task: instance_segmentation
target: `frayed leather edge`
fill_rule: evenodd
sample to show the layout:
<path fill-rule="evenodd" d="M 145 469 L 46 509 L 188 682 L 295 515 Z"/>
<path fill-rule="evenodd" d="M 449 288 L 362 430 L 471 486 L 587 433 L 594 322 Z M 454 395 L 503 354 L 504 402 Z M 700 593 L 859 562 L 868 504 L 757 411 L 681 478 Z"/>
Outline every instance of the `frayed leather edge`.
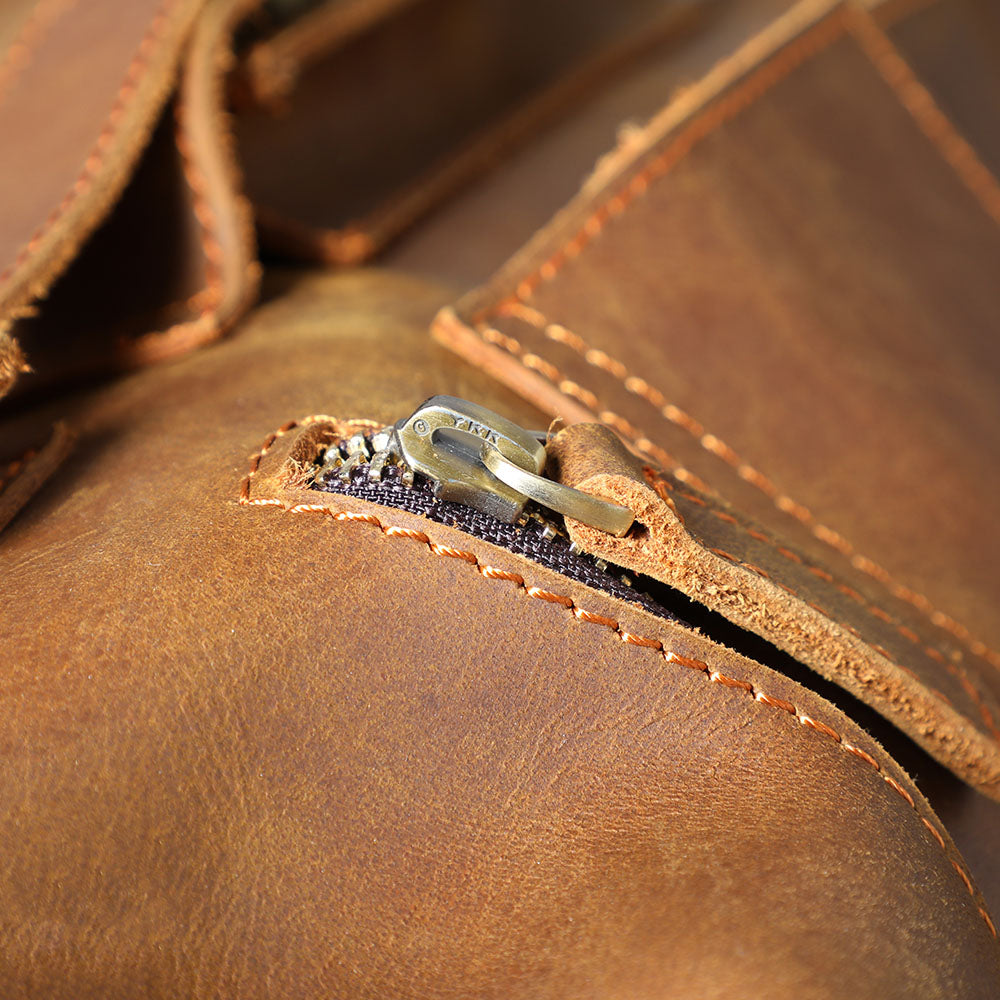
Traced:
<path fill-rule="evenodd" d="M 5 528 L 39 490 L 70 453 L 77 435 L 62 421 L 54 425 L 50 440 L 39 449 L 30 449 L 0 471 L 0 533 Z"/>

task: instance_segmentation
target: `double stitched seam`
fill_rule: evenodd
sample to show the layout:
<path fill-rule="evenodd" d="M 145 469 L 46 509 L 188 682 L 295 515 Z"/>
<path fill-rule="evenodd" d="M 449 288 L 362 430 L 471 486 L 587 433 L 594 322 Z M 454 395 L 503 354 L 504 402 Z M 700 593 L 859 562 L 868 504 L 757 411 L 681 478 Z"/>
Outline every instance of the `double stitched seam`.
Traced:
<path fill-rule="evenodd" d="M 834 728 L 800 711 L 792 702 L 769 695 L 749 681 L 727 675 L 713 669 L 704 661 L 679 654 L 665 647 L 661 640 L 628 632 L 614 619 L 588 611 L 580 606 L 570 597 L 527 584 L 522 575 L 483 563 L 474 552 L 436 543 L 423 531 L 386 523 L 374 514 L 337 510 L 321 504 L 291 504 L 275 497 L 253 499 L 250 495 L 251 482 L 264 458 L 276 440 L 296 427 L 329 419 L 315 415 L 300 421 L 290 421 L 268 436 L 257 453 L 252 457 L 249 470 L 242 483 L 238 502 L 245 506 L 274 507 L 289 513 L 322 515 L 337 524 L 362 523 L 375 528 L 388 537 L 409 540 L 424 546 L 434 556 L 465 562 L 485 579 L 511 583 L 526 596 L 563 607 L 577 621 L 604 628 L 625 645 L 651 650 L 665 662 L 700 672 L 713 684 L 743 693 L 757 703 L 783 712 L 793 717 L 800 725 L 833 741 L 840 749 L 866 764 L 906 803 L 938 845 L 960 878 L 980 916 L 993 937 L 997 937 L 996 927 L 985 907 L 981 905 L 969 875 L 948 853 L 943 835 L 917 808 L 914 798 L 872 755 L 850 743 Z"/>
<path fill-rule="evenodd" d="M 50 31 L 63 16 L 77 4 L 78 0 L 39 0 L 24 23 L 18 35 L 8 48 L 0 64 L 0 105 L 6 100 L 9 91 L 19 76 L 30 64 L 39 48 Z"/>
<path fill-rule="evenodd" d="M 952 675 L 976 707 L 986 727 L 993 738 L 1000 742 L 1000 732 L 982 693 L 961 667 L 951 662 L 941 650 L 923 643 L 915 632 L 849 586 L 838 581 L 824 569 L 811 565 L 798 554 L 762 532 L 743 523 L 727 512 L 714 508 L 702 497 L 674 488 L 653 470 L 648 468 L 643 471 L 647 481 L 661 499 L 673 505 L 670 496 L 671 492 L 704 509 L 719 520 L 736 528 L 755 540 L 767 545 L 785 559 L 801 566 L 817 578 L 857 603 L 882 623 L 894 628 L 900 635 Z M 862 641 L 868 642 L 856 628 L 840 620 L 818 603 L 808 600 L 791 587 L 774 579 L 767 571 L 720 548 L 707 547 L 713 554 L 742 567 L 769 581 Z M 931 694 L 954 708 L 951 699 L 941 691 L 927 685 L 913 670 L 896 662 L 892 654 L 881 645 L 869 642 L 872 649 L 890 662 L 898 669 L 924 685 Z M 703 545 L 703 539 L 695 539 Z"/>
<path fill-rule="evenodd" d="M 899 95 L 902 88 L 910 96 L 904 103 L 953 166 L 955 160 L 979 165 L 966 171 L 979 177 L 984 170 L 1000 214 L 1000 187 L 957 133 L 870 18 L 841 8 L 836 17 L 832 15 L 802 36 L 696 118 L 665 149 L 587 218 L 579 232 L 535 271 L 517 284 L 514 295 L 475 317 L 477 331 L 485 341 L 503 348 L 564 393 L 582 403 L 681 481 L 707 494 L 716 492 L 698 476 L 681 465 L 621 415 L 602 407 L 597 394 L 564 377 L 550 361 L 523 349 L 519 342 L 482 322 L 492 317 L 515 316 L 583 356 L 586 361 L 622 382 L 627 391 L 648 401 L 661 415 L 696 438 L 703 447 L 733 467 L 739 476 L 769 497 L 777 508 L 805 525 L 815 537 L 850 560 L 853 567 L 877 581 L 895 597 L 915 607 L 933 624 L 963 643 L 973 655 L 1000 669 L 1000 654 L 973 636 L 968 628 L 934 606 L 927 597 L 896 581 L 885 568 L 862 554 L 839 533 L 818 521 L 810 509 L 787 496 L 769 479 L 715 435 L 643 379 L 630 374 L 623 363 L 600 350 L 589 347 L 583 339 L 560 324 L 552 323 L 538 310 L 524 305 L 541 283 L 552 281 L 570 258 L 576 257 L 616 217 L 648 189 L 650 182 L 668 173 L 696 144 L 763 95 L 774 84 L 843 35 L 849 26 L 862 48 Z"/>
<path fill-rule="evenodd" d="M 770 481 L 742 460 L 724 441 L 706 432 L 703 426 L 641 379 L 629 374 L 626 365 L 602 351 L 590 348 L 579 336 L 556 324 L 547 324 L 541 313 L 528 307 L 507 305 L 504 311 L 532 325 L 541 324 L 549 338 L 565 344 L 580 353 L 589 363 L 619 378 L 631 392 L 644 397 L 670 420 L 690 433 L 707 449 L 735 467 L 740 477 L 772 496 L 777 506 L 807 524 L 812 515 L 807 508 L 780 494 Z M 656 445 L 633 424 L 613 411 L 602 410 L 595 394 L 568 379 L 551 363 L 525 350 L 517 339 L 488 327 L 480 327 L 480 336 L 519 358 L 523 364 L 595 412 L 599 418 L 632 442 L 638 450 L 669 469 L 678 480 L 709 495 L 719 494 L 693 473 L 672 461 L 670 455 Z M 813 523 L 814 535 L 850 557 L 852 566 L 884 585 L 891 595 L 910 603 L 934 624 L 966 644 L 972 654 L 1000 667 L 1000 658 L 979 641 L 969 642 L 967 630 L 934 609 L 926 598 L 895 582 L 884 568 L 860 554 L 841 536 L 819 523 Z M 819 567 L 807 566 L 809 571 L 861 605 L 951 673 L 973 701 L 991 734 L 1000 742 L 1000 732 L 980 690 L 963 669 L 954 664 L 941 649 L 924 643 L 915 632 L 847 585 L 837 581 Z M 741 524 L 740 528 L 759 541 L 765 541 L 787 560 L 804 565 L 802 557 L 763 534 Z M 857 630 L 824 611 L 824 615 L 859 638 Z M 680 494 L 703 507 L 707 503 L 693 494 Z M 872 648 L 889 660 L 893 656 L 874 643 Z M 723 520 L 731 517 L 713 509 L 711 513 Z M 794 590 L 774 581 L 796 597 Z"/>
<path fill-rule="evenodd" d="M 102 166 L 127 110 L 138 90 L 138 86 L 157 41 L 169 24 L 168 12 L 177 0 L 164 0 L 143 37 L 131 61 L 107 119 L 78 176 L 61 201 L 21 249 L 13 263 L 0 276 L 0 284 L 7 282 L 16 271 L 29 260 L 47 234 L 80 197 L 90 190 Z"/>

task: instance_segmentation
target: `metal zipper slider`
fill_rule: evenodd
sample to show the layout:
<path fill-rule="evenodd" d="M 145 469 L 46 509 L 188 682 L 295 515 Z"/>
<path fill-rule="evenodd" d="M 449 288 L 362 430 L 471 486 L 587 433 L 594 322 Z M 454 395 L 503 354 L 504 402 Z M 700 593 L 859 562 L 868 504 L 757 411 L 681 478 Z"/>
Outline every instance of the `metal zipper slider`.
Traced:
<path fill-rule="evenodd" d="M 519 520 L 529 499 L 563 515 L 618 536 L 626 534 L 635 517 L 629 509 L 543 477 L 546 458 L 545 448 L 537 435 L 475 403 L 449 396 L 435 396 L 422 403 L 413 414 L 390 429 L 391 439 L 380 448 L 380 453 L 399 457 L 408 468 L 425 476 L 433 482 L 435 495 L 482 511 L 508 524 Z"/>

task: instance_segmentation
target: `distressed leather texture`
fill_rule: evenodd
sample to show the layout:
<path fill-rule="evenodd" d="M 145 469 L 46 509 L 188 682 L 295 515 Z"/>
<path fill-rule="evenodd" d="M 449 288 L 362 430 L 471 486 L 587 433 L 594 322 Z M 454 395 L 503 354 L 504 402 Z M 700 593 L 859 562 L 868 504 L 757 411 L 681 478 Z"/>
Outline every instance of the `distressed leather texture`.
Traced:
<path fill-rule="evenodd" d="M 4 714 L 0 727 L 0 994 L 13 997 L 985 997 L 1000 989 L 996 628 L 990 491 L 996 463 L 996 361 L 992 335 L 998 213 L 989 139 L 991 114 L 989 9 L 976 3 L 798 4 L 630 5 L 582 13 L 557 60 L 545 60 L 565 14 L 491 6 L 494 41 L 530 21 L 533 69 L 518 80 L 446 0 L 329 2 L 281 24 L 277 6 L 230 0 L 136 10 L 44 0 L 0 15 L 0 116 L 25 114 L 7 99 L 34 72 L 33 101 L 87 106 L 52 117 L 52 168 L 9 217 L 63 229 L 53 244 L 3 232 L 32 291 L 4 307 L 7 383 L 30 361 L 0 412 L 0 545 Z M 441 391 L 474 400 L 549 435 L 552 476 L 633 507 L 640 523 L 621 541 L 569 522 L 576 543 L 656 585 L 668 608 L 660 617 L 441 523 L 307 486 L 301 471 L 335 435 L 397 419 Z M 367 119 L 335 185 L 338 141 L 320 147 L 300 190 L 286 180 L 311 126 L 346 136 Z M 409 75 L 415 38 L 440 53 L 459 39 L 455 80 Z M 92 88 L 63 60 L 69 29 L 106 55 Z M 477 292 L 451 289 L 483 278 L 556 210 L 588 170 L 581 193 Z M 270 269 L 255 309 L 260 268 L 251 219 L 267 253 L 314 261 L 310 269 Z M 354 93 L 362 66 L 406 52 L 370 93 Z M 960 68 L 932 43 L 943 30 L 977 49 Z M 377 254 L 402 273 L 313 269 Z M 414 114 L 400 130 L 389 116 L 408 77 Z M 41 133 L 17 155 L 23 185 L 39 162 Z M 83 156 L 85 173 L 68 196 L 62 174 Z M 330 107 L 316 106 L 325 79 L 341 81 Z M 448 91 L 435 116 L 422 87 Z M 272 212 L 268 191 L 291 198 Z"/>
<path fill-rule="evenodd" d="M 710 517 L 701 548 L 742 570 L 749 590 L 777 585 L 798 596 L 797 627 L 816 616 L 840 628 L 842 650 L 858 636 L 868 643 L 866 700 L 876 705 L 897 700 L 901 683 L 915 683 L 948 714 L 951 690 L 961 706 L 963 737 L 995 760 L 1000 657 L 990 645 L 997 623 L 991 503 L 997 426 L 992 328 L 1000 235 L 991 200 L 996 186 L 966 146 L 956 168 L 896 94 L 917 83 L 891 75 L 895 53 L 873 20 L 857 6 L 802 7 L 662 113 L 589 180 L 580 196 L 490 283 L 450 311 L 438 318 L 437 335 L 557 417 L 603 419 L 644 456 L 701 497 L 719 493 L 793 548 L 754 539 Z M 963 259 L 958 269 L 934 261 L 934 248 Z M 930 735 L 927 720 L 906 728 L 919 739 Z M 830 649 L 829 664 L 843 660 L 843 651 Z M 846 286 L 867 299 L 845 298 Z M 824 656 L 813 636 L 814 661 Z"/>
<path fill-rule="evenodd" d="M 160 4 L 122 4 L 115 0 L 45 0 L 19 28 L 23 54 L 10 56 L 7 93 L 0 89 L 0 128 L 23 139 L 5 145 L 3 217 L 3 253 L 10 265 L 0 277 L 0 391 L 10 391 L 19 372 L 33 373 L 20 390 L 38 395 L 100 372 L 125 370 L 182 354 L 219 336 L 256 296 L 259 273 L 248 205 L 240 195 L 224 105 L 224 74 L 231 64 L 232 30 L 257 4 L 252 0 L 212 0 L 207 4 L 165 0 Z M 81 250 L 81 243 L 101 222 L 100 230 Z M 43 306 L 25 309 L 30 301 L 44 296 Z M 46 129 L 31 127 L 44 117 Z M 53 289 L 54 278 L 69 269 Z"/>
<path fill-rule="evenodd" d="M 319 503 L 376 517 L 384 527 L 238 502 L 251 460 L 279 427 L 320 410 L 384 421 L 438 388 L 473 396 L 528 423 L 534 415 L 476 374 L 427 349 L 423 329 L 442 296 L 409 280 L 359 276 L 308 280 L 260 311 L 233 341 L 167 369 L 153 369 L 73 405 L 80 442 L 53 485 L 4 532 L 6 695 L 19 709 L 5 718 L 4 843 L 4 995 L 689 996 L 823 994 L 835 975 L 845 995 L 990 996 L 1000 957 L 947 833 L 908 778 L 861 729 L 807 689 L 700 636 L 447 528 L 360 502 L 280 486 L 283 434 L 251 480 L 248 499 Z M 702 660 L 723 682 L 577 616 L 564 604 L 529 596 L 536 586 L 685 658 Z M 524 589 L 388 528 L 417 531 L 525 581 Z M 840 740 L 800 722 L 799 714 L 831 728 Z M 794 705 L 797 715 L 757 699 L 760 694 Z M 880 765 L 845 751 L 845 741 Z M 336 358 L 351 358 L 349 381 Z"/>

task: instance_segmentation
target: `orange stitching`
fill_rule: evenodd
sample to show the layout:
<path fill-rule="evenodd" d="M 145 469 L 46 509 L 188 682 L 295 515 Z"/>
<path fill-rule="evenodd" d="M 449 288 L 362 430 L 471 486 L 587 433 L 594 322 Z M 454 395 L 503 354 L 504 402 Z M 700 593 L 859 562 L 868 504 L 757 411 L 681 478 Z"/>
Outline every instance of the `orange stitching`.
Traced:
<path fill-rule="evenodd" d="M 755 695 L 755 699 L 768 705 L 779 709 L 789 714 L 796 715 L 798 714 L 796 707 L 791 702 L 768 695 L 764 692 L 758 691 Z"/>
<path fill-rule="evenodd" d="M 875 617 L 894 628 L 904 638 L 913 643 L 923 652 L 929 655 L 954 677 L 975 705 L 990 735 L 1000 743 L 1000 729 L 997 725 L 981 691 L 969 678 L 965 670 L 953 663 L 932 647 L 923 645 L 915 632 L 896 620 L 882 609 L 851 588 L 837 587 L 840 591 L 851 597 Z M 795 590 L 786 584 L 772 579 L 770 575 L 751 563 L 742 561 L 722 548 L 709 548 L 711 552 L 772 582 L 787 593 L 811 607 L 828 619 L 869 644 L 873 650 L 904 672 L 918 679 L 913 671 L 896 663 L 892 654 L 881 645 L 864 639 L 854 627 L 836 618 L 816 602 L 807 601 Z M 783 556 L 798 564 L 805 564 L 800 556 L 758 531 L 753 531 L 752 537 L 767 543 Z M 647 481 L 661 483 L 666 491 L 672 491 L 672 486 L 650 469 L 646 474 Z M 726 513 L 721 519 L 735 524 L 750 533 L 750 529 Z M 929 692 L 953 707 L 953 701 L 934 689 L 928 687 Z M 695 499 L 693 495 L 677 491 L 685 499 Z M 820 579 L 828 575 L 825 571 L 819 570 Z M 713 514 L 719 516 L 720 512 L 713 510 Z M 807 566 L 811 571 L 817 568 Z"/>
<path fill-rule="evenodd" d="M 711 104 L 679 131 L 667 147 L 651 160 L 604 203 L 597 207 L 570 241 L 576 249 L 573 255 L 567 255 L 564 246 L 556 251 L 533 272 L 521 279 L 515 289 L 514 300 L 522 303 L 531 298 L 539 285 L 553 280 L 570 257 L 580 252 L 601 233 L 610 219 L 619 216 L 648 190 L 650 183 L 665 175 L 695 147 L 727 121 L 739 114 L 800 65 L 827 47 L 844 33 L 845 27 L 842 11 L 821 21 L 773 56 L 728 92 L 716 98 Z"/>
<path fill-rule="evenodd" d="M 518 574 L 506 571 L 487 565 L 480 565 L 480 571 L 483 576 L 489 579 L 496 579 L 513 582 L 519 587 L 524 587 L 524 579 Z"/>
<path fill-rule="evenodd" d="M 850 8 L 847 18 L 847 28 L 919 127 L 990 216 L 1000 224 L 1000 185 L 969 143 L 960 135 L 946 115 L 941 110 L 930 93 L 919 81 L 908 64 L 868 12 L 859 6 Z"/>
<path fill-rule="evenodd" d="M 598 624 L 602 625 L 616 632 L 619 632 L 619 624 L 616 620 L 576 607 L 574 610 L 574 616 L 589 623 Z"/>
<path fill-rule="evenodd" d="M 685 667 L 705 673 L 709 672 L 709 667 L 705 662 L 678 654 L 668 650 L 665 654 L 666 662 L 673 662 Z"/>
<path fill-rule="evenodd" d="M 523 577 L 480 563 L 472 552 L 469 565 L 475 565 L 484 578 L 508 580 L 527 595 L 566 607 L 577 621 L 605 626 L 615 624 L 618 637 L 627 644 L 655 650 L 663 660 L 703 672 L 714 683 L 749 694 L 758 703 L 791 712 L 801 725 L 829 738 L 838 746 L 869 765 L 909 806 L 926 828 L 932 825 L 919 811 L 911 794 L 897 781 L 886 773 L 872 756 L 846 742 L 836 730 L 798 711 L 793 704 L 770 696 L 756 688 L 752 682 L 715 672 L 703 661 L 681 655 L 665 648 L 659 640 L 632 634 L 620 629 L 612 620 L 588 612 L 578 607 L 572 598 L 525 584 Z M 447 557 L 458 550 L 432 542 L 424 532 L 396 525 L 386 525 L 377 515 L 335 510 L 321 504 L 289 504 L 277 498 L 249 498 L 249 487 L 263 457 L 278 438 L 297 426 L 323 419 L 314 416 L 299 422 L 291 421 L 267 438 L 251 462 L 250 469 L 241 486 L 238 501 L 242 506 L 274 506 L 290 513 L 320 513 L 336 522 L 362 522 L 376 528 L 385 535 L 415 541 L 426 546 L 431 554 Z M 968 876 L 955 860 L 948 857 L 966 888 L 992 936 L 996 937 L 995 926 L 979 902 L 975 889 Z M 945 843 L 939 832 L 934 838 L 941 846 Z"/>
<path fill-rule="evenodd" d="M 617 633 L 622 642 L 629 644 L 647 648 L 651 648 L 659 650 L 663 649 L 662 643 L 658 640 L 635 635 L 624 630 L 618 629 Z"/>
<path fill-rule="evenodd" d="M 825 724 L 805 715 L 797 715 L 798 720 L 802 725 L 824 734 L 833 739 L 838 743 L 842 742 L 842 737 L 834 730 Z M 902 787 L 895 784 L 892 786 L 901 793 L 905 793 Z M 912 806 L 914 801 L 906 795 Z"/>
<path fill-rule="evenodd" d="M 569 608 L 573 606 L 572 600 L 564 595 L 560 595 L 549 592 L 537 587 L 525 587 L 527 595 L 551 603 L 559 604 Z"/>
<path fill-rule="evenodd" d="M 731 93 L 715 100 L 641 171 L 643 191 L 650 180 L 662 176 L 716 127 L 748 106 L 777 81 L 839 37 L 847 28 L 928 136 L 991 215 L 1000 222 L 1000 186 L 964 139 L 960 136 L 872 18 L 863 10 L 842 8 L 776 55 Z M 714 435 L 704 433 L 702 425 L 638 376 L 628 376 L 624 364 L 603 352 L 591 347 L 578 335 L 559 324 L 549 322 L 542 312 L 525 304 L 542 280 L 552 281 L 565 261 L 564 251 L 559 251 L 543 265 L 518 283 L 513 297 L 501 301 L 480 317 L 511 315 L 543 331 L 548 338 L 565 345 L 624 383 L 626 390 L 649 401 L 666 419 L 694 435 L 705 448 L 735 467 L 738 474 L 770 497 L 779 508 L 808 527 L 815 537 L 851 560 L 853 567 L 879 581 L 895 596 L 929 615 L 931 622 L 967 645 L 972 653 L 1000 670 L 1000 654 L 979 640 L 951 616 L 936 610 L 927 597 L 898 582 L 881 566 L 860 554 L 844 536 L 818 521 L 808 508 L 781 494 L 775 484 Z M 580 250 L 601 232 L 608 219 L 621 214 L 634 199 L 636 193 L 629 184 L 594 211 L 572 241 Z M 506 339 L 517 347 L 510 353 L 521 354 L 520 345 L 512 338 Z M 685 469 L 676 471 L 683 480 L 691 473 Z M 714 493 L 701 485 L 702 492 Z"/>
<path fill-rule="evenodd" d="M 459 559 L 471 563 L 478 563 L 478 560 L 474 553 L 464 550 L 455 549 L 447 546 L 431 543 L 431 551 L 436 555 L 446 556 Z"/>
<path fill-rule="evenodd" d="M 716 671 L 709 671 L 708 676 L 712 682 L 721 684 L 728 687 L 746 691 L 752 694 L 755 691 L 753 685 L 749 682 L 722 674 Z"/>
<path fill-rule="evenodd" d="M 138 90 L 138 84 L 154 46 L 155 41 L 169 23 L 167 12 L 176 0 L 164 0 L 144 35 L 130 63 L 105 123 L 81 170 L 73 184 L 62 200 L 20 250 L 14 261 L 0 276 L 0 284 L 5 283 L 34 253 L 42 240 L 78 198 L 90 189 L 98 172 L 103 165 L 109 147 L 124 116 L 125 111 Z"/>
<path fill-rule="evenodd" d="M 37 49 L 60 18 L 76 5 L 77 0 L 40 0 L 23 24 L 17 36 L 9 46 L 0 64 L 0 102 L 6 100 L 8 90 L 21 72 L 25 70 L 30 63 Z"/>
<path fill-rule="evenodd" d="M 874 757 L 863 750 L 846 742 L 842 742 L 841 746 L 848 752 L 856 756 L 867 763 L 877 771 L 881 770 L 880 766 Z"/>
<path fill-rule="evenodd" d="M 927 829 L 943 849 L 946 846 L 943 838 L 935 826 L 923 817 L 921 817 L 921 820 Z"/>

